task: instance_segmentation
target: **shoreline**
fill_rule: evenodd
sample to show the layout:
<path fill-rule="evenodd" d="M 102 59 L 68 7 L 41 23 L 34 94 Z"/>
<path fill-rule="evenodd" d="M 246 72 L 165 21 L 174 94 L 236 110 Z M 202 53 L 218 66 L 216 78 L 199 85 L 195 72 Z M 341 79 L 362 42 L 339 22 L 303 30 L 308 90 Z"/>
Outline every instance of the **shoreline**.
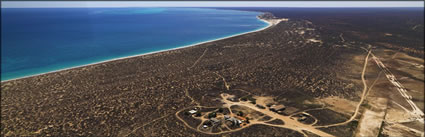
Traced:
<path fill-rule="evenodd" d="M 1 80 L 1 83 L 16 80 L 33 77 L 48 74 L 63 71 L 72 69 L 84 67 L 93 65 L 105 63 L 113 61 L 131 58 L 158 53 L 175 50 L 191 47 L 195 46 L 200 45 L 211 42 L 222 40 L 234 37 L 239 36 L 246 34 L 252 33 L 264 30 L 274 25 L 273 23 L 263 19 L 259 19 L 261 18 L 257 17 L 261 15 L 257 15 L 256 18 L 261 21 L 268 24 L 267 26 L 254 30 L 237 34 L 232 35 L 219 38 L 211 40 L 200 42 L 192 44 L 174 48 L 161 50 L 156 51 L 152 52 L 145 53 L 134 55 L 123 57 L 112 59 L 102 61 L 78 66 L 66 68 L 48 72 L 31 75 L 22 77 L 5 80 Z"/>

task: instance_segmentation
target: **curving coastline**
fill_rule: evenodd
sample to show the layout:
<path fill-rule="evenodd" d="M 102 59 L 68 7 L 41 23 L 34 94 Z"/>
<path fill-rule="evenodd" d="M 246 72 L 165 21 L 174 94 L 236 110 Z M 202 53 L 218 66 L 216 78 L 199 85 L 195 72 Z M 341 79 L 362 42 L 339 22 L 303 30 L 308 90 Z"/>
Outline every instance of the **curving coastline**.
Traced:
<path fill-rule="evenodd" d="M 298 11 L 282 11 L 275 9 L 265 9 L 261 11 L 272 11 L 269 15 L 258 12 L 246 16 L 247 20 L 240 20 L 234 16 L 224 19 L 232 19 L 238 22 L 221 29 L 213 29 L 202 31 L 203 25 L 190 31 L 195 32 L 211 32 L 237 28 L 243 24 L 250 25 L 249 29 L 236 29 L 233 33 L 201 39 L 193 35 L 174 36 L 178 39 L 185 37 L 193 41 L 189 43 L 170 42 L 171 46 L 127 54 L 70 65 L 64 65 L 60 68 L 44 70 L 57 70 L 90 63 L 96 64 L 1 83 L 2 97 L 2 136 L 183 136 L 200 136 L 215 135 L 238 136 L 259 136 L 263 135 L 276 136 L 354 136 L 367 134 L 371 136 L 388 135 L 423 136 L 418 115 L 408 115 L 416 108 L 405 107 L 412 103 L 420 108 L 423 95 L 423 78 L 417 76 L 423 75 L 423 59 L 410 56 L 406 52 L 371 43 L 372 40 L 383 41 L 389 45 L 403 42 L 403 47 L 416 43 L 423 45 L 420 41 L 422 37 L 405 38 L 410 34 L 398 35 L 403 37 L 388 37 L 385 33 L 399 29 L 378 30 L 379 24 L 373 32 L 368 27 L 357 27 L 367 23 L 356 20 L 372 17 L 382 21 L 381 16 L 374 15 L 354 18 L 350 21 L 343 21 L 346 16 L 330 16 L 328 11 L 335 9 L 326 9 L 326 15 L 310 18 L 312 11 L 302 9 Z M 407 102 L 397 90 L 401 88 L 405 90 L 412 102 Z M 373 66 L 365 68 L 366 64 L 372 55 L 377 58 Z M 368 39 L 346 30 L 348 23 L 359 34 L 364 34 Z M 226 38 L 221 38 L 248 31 L 257 32 Z M 385 67 L 382 61 L 392 70 L 401 70 L 396 72 L 382 71 Z M 307 15 L 299 18 L 281 15 L 299 13 L 294 15 Z M 403 17 L 398 19 L 393 16 L 394 22 L 405 21 Z M 196 17 L 192 20 L 196 26 L 200 18 Z M 38 73 L 20 73 L 20 77 Z M 119 39 L 112 39 L 110 46 L 120 48 L 112 42 Z M 164 50 L 153 55 L 146 52 Z M 388 79 L 383 76 L 384 72 L 392 75 Z M 103 63 L 94 63 L 111 59 L 116 60 Z M 401 122 L 405 123 L 403 128 L 396 124 Z M 364 92 L 365 83 L 371 83 Z M 157 37 L 160 42 L 167 37 Z M 94 51 L 82 47 L 83 51 Z M 139 43 L 133 42 L 137 46 L 144 46 Z M 377 124 L 370 125 L 370 120 Z M 155 28 L 153 32 L 163 29 Z M 290 20 L 277 17 L 288 17 Z M 359 75 L 367 76 L 366 80 Z M 396 40 L 388 42 L 388 38 Z M 397 84 L 390 84 L 395 80 Z M 41 73 L 44 71 L 31 71 Z M 359 95 L 366 92 L 365 96 Z M 187 47 L 177 47 L 183 45 Z"/>
<path fill-rule="evenodd" d="M 73 67 L 72 67 L 61 69 L 56 70 L 43 73 L 42 73 L 16 78 L 4 80 L 1 80 L 1 83 L 10 81 L 22 79 L 32 77 L 48 74 L 63 71 L 78 68 L 94 65 L 99 64 L 105 63 L 113 61 L 131 58 L 158 53 L 175 50 L 186 48 L 194 46 L 200 45 L 211 42 L 217 41 L 234 37 L 238 36 L 255 32 L 261 31 L 270 27 L 277 24 L 275 21 L 271 20 L 270 21 L 265 19 L 259 18 L 263 15 L 267 13 L 260 13 L 260 15 L 257 15 L 257 19 L 263 22 L 268 24 L 268 25 L 258 29 L 246 32 L 240 33 L 211 40 L 205 41 L 200 42 L 188 45 L 178 47 L 169 49 L 160 50 L 146 53 L 134 55 L 123 57 L 116 58 L 88 64 L 80 65 Z"/>

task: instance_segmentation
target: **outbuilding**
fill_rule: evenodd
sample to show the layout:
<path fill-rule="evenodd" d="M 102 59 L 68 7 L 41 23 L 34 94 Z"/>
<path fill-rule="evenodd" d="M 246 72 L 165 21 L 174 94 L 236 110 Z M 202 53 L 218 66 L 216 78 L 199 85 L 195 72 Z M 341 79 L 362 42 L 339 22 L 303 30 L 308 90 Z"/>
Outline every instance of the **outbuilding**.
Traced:
<path fill-rule="evenodd" d="M 234 117 L 229 117 L 231 118 L 225 119 L 227 120 L 233 123 L 232 124 L 232 125 L 236 125 L 239 126 L 242 122 L 242 121 Z"/>
<path fill-rule="evenodd" d="M 188 111 L 190 114 L 194 114 L 198 111 L 196 110 L 192 110 Z"/>
<path fill-rule="evenodd" d="M 257 104 L 256 107 L 261 109 L 265 109 L 265 107 L 263 105 Z"/>
<path fill-rule="evenodd" d="M 213 124 L 219 124 L 221 121 L 216 118 L 212 118 L 210 119 Z"/>
<path fill-rule="evenodd" d="M 280 104 L 278 105 L 272 105 L 270 108 L 271 111 L 277 112 L 285 110 L 286 107 L 284 105 Z"/>

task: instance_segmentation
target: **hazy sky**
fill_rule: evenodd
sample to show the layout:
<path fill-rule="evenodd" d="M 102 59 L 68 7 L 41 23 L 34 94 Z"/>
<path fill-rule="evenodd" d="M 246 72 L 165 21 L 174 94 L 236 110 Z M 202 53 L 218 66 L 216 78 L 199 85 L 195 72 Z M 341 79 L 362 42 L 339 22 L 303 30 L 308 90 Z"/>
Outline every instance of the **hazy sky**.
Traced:
<path fill-rule="evenodd" d="M 51 2 L 45 1 L 41 2 L 29 1 L 25 2 L 25 1 L 14 2 L 10 1 L 1 1 L 2 8 L 38 8 L 43 7 L 47 8 L 60 7 L 424 7 L 424 1 L 385 1 L 387 2 L 379 1 L 268 1 L 264 2 L 252 1 L 251 2 L 247 1 L 113 1 L 109 2 L 103 1 L 61 1 Z"/>

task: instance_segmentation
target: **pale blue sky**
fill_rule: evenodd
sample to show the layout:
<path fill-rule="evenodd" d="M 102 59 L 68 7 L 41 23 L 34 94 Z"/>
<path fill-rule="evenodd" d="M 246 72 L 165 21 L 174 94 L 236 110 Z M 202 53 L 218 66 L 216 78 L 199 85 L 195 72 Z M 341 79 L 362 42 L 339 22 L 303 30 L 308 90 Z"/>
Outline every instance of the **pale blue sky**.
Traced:
<path fill-rule="evenodd" d="M 70 7 L 424 7 L 424 1 L 260 1 L 262 2 L 256 1 L 109 1 L 111 2 L 103 1 L 60 1 L 52 2 L 44 1 L 40 2 L 32 1 L 21 1 L 17 2 L 7 1 L 1 1 L 2 8 L 47 8 Z"/>

